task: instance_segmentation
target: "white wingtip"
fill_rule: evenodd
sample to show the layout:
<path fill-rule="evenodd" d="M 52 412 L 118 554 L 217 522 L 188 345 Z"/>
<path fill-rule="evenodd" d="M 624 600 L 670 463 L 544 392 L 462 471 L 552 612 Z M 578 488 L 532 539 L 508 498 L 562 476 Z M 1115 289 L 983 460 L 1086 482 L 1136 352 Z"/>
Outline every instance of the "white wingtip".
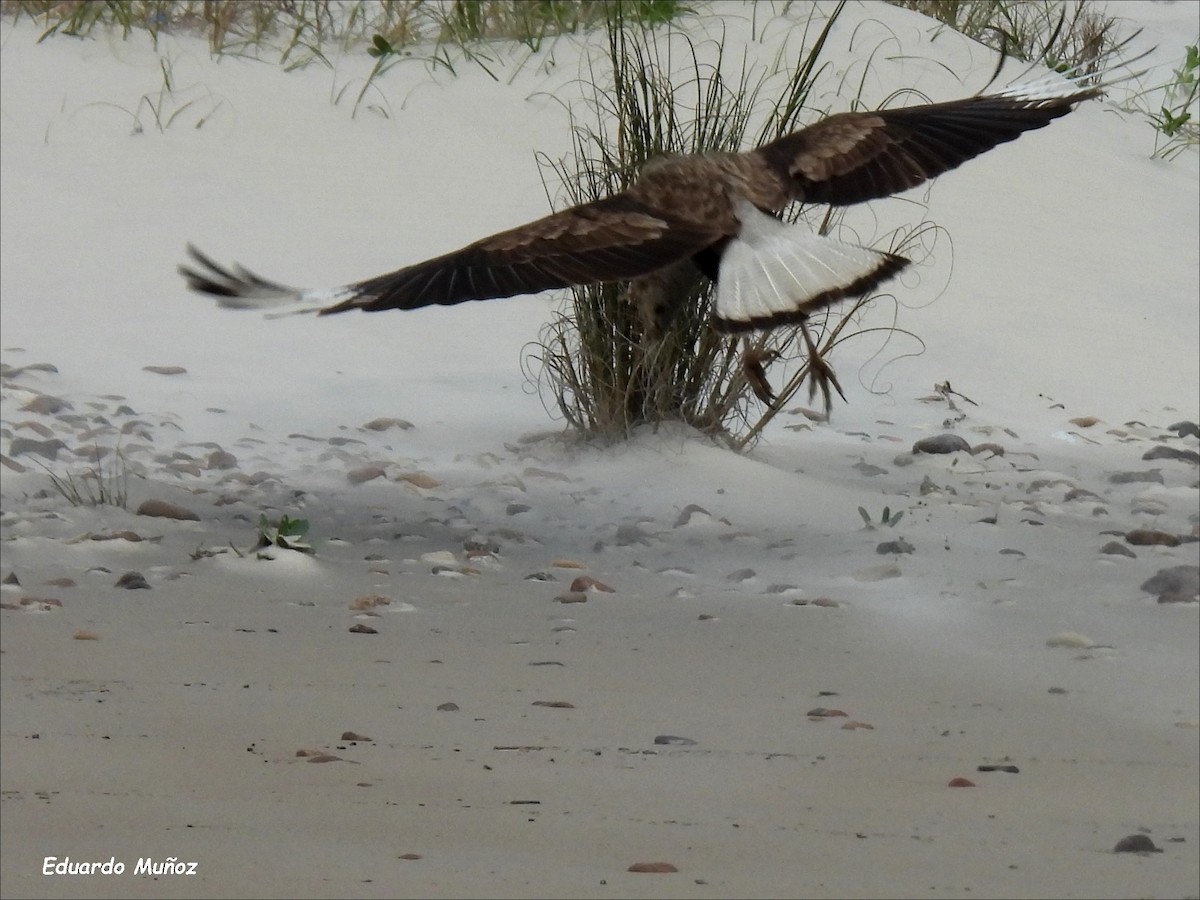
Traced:
<path fill-rule="evenodd" d="M 785 224 L 740 199 L 735 201 L 735 210 L 742 224 L 739 234 L 726 247 L 721 257 L 714 315 L 715 326 L 726 331 L 743 331 L 802 321 L 808 314 L 847 298 L 864 295 L 907 265 L 909 260 L 893 254 L 849 244 L 813 233 L 804 223 Z"/>

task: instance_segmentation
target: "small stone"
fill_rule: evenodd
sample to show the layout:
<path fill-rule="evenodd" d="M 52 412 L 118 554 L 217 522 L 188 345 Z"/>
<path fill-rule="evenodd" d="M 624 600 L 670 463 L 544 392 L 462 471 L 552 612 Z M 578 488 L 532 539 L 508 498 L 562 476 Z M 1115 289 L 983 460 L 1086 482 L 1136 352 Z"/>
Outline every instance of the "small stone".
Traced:
<path fill-rule="evenodd" d="M 532 507 L 527 504 L 514 502 L 507 505 L 505 511 L 506 515 L 513 516 L 529 511 Z"/>
<path fill-rule="evenodd" d="M 833 717 L 847 717 L 848 715 L 845 711 L 838 709 L 834 709 L 821 707 L 817 707 L 808 711 L 806 715 L 811 718 L 815 719 Z"/>
<path fill-rule="evenodd" d="M 207 469 L 212 470 L 222 470 L 235 469 L 237 466 L 237 459 L 235 455 L 222 449 L 218 449 L 211 452 L 207 458 Z"/>
<path fill-rule="evenodd" d="M 143 370 L 151 373 L 165 375 L 181 375 L 187 372 L 186 368 L 179 366 L 167 366 L 149 365 L 143 367 Z"/>
<path fill-rule="evenodd" d="M 616 533 L 615 539 L 618 546 L 650 546 L 650 535 L 643 531 L 639 524 L 627 524 L 618 525 Z"/>
<path fill-rule="evenodd" d="M 1143 546 L 1158 545 L 1171 547 L 1178 546 L 1181 542 L 1177 536 L 1166 532 L 1152 529 L 1139 529 L 1128 532 L 1125 536 L 1126 542 L 1133 545 Z"/>
<path fill-rule="evenodd" d="M 672 735 L 659 735 L 654 738 L 654 745 L 683 746 L 693 746 L 697 744 L 697 741 L 684 737 Z"/>
<path fill-rule="evenodd" d="M 61 439 L 39 440 L 22 436 L 12 438 L 9 450 L 9 454 L 13 457 L 29 454 L 41 456 L 52 460 L 56 459 L 59 450 L 65 449 L 67 445 Z"/>
<path fill-rule="evenodd" d="M 361 484 L 374 479 L 386 476 L 386 471 L 382 466 L 376 465 L 364 465 L 352 469 L 347 472 L 347 478 L 351 484 Z"/>
<path fill-rule="evenodd" d="M 1081 428 L 1088 428 L 1098 424 L 1101 420 L 1094 416 L 1082 416 L 1080 417 L 1071 418 L 1069 421 L 1073 424 Z"/>
<path fill-rule="evenodd" d="M 358 734 L 352 731 L 347 731 L 342 733 L 340 740 L 344 741 L 361 742 L 371 742 L 373 739 L 367 736 Z"/>
<path fill-rule="evenodd" d="M 553 568 L 582 569 L 587 569 L 587 564 L 581 561 L 570 559 L 557 559 L 549 565 Z"/>
<path fill-rule="evenodd" d="M 1118 841 L 1111 852 L 1118 853 L 1136 853 L 1140 854 L 1159 853 L 1164 852 L 1155 845 L 1148 835 L 1141 833 L 1137 833 L 1125 837 Z"/>
<path fill-rule="evenodd" d="M 915 550 L 915 546 L 901 538 L 896 540 L 881 543 L 877 545 L 876 552 L 881 555 L 894 554 L 912 554 Z"/>
<path fill-rule="evenodd" d="M 566 701 L 533 701 L 531 705 L 536 706 L 552 708 L 571 709 L 575 708 L 574 704 Z"/>
<path fill-rule="evenodd" d="M 1160 469 L 1152 469 L 1147 471 L 1137 472 L 1132 471 L 1115 473 L 1109 476 L 1109 482 L 1115 484 L 1142 483 L 1153 483 L 1164 484 L 1164 479 Z"/>
<path fill-rule="evenodd" d="M 631 865 L 627 871 L 631 873 L 642 873 L 657 874 L 678 873 L 677 867 L 670 863 L 666 862 L 639 862 Z"/>
<path fill-rule="evenodd" d="M 397 480 L 410 484 L 421 489 L 430 489 L 442 485 L 441 481 L 423 472 L 413 472 L 400 475 Z"/>
<path fill-rule="evenodd" d="M 868 723 L 856 720 L 849 720 L 840 727 L 844 730 L 874 730 L 874 726 Z"/>
<path fill-rule="evenodd" d="M 957 788 L 976 787 L 975 783 L 964 777 L 955 777 L 949 781 L 948 786 L 952 788 Z"/>
<path fill-rule="evenodd" d="M 392 600 L 390 597 L 378 594 L 368 594 L 357 597 L 349 603 L 349 609 L 357 611 L 365 611 L 372 610 L 380 606 L 386 606 L 391 604 Z"/>
<path fill-rule="evenodd" d="M 1053 648 L 1062 647 L 1074 649 L 1090 649 L 1097 646 L 1093 640 L 1081 634 L 1073 632 L 1063 632 L 1047 640 L 1046 645 Z"/>
<path fill-rule="evenodd" d="M 1140 589 L 1145 592 L 1158 595 L 1158 603 L 1186 603 L 1200 601 L 1200 566 L 1190 565 L 1181 565 L 1162 569 L 1141 585 Z"/>
<path fill-rule="evenodd" d="M 577 592 L 582 593 L 590 590 L 598 592 L 615 593 L 615 589 L 602 582 L 589 576 L 584 575 L 578 577 L 573 580 L 569 588 L 570 592 Z"/>
<path fill-rule="evenodd" d="M 44 394 L 38 394 L 20 408 L 25 411 L 50 415 L 55 415 L 65 410 L 70 410 L 73 406 L 68 402 L 60 398 Z"/>
<path fill-rule="evenodd" d="M 970 452 L 970 445 L 965 439 L 958 435 L 949 433 L 921 439 L 915 442 L 912 449 L 913 453 L 943 454 L 961 451 Z"/>
<path fill-rule="evenodd" d="M 398 859 L 411 861 L 418 860 L 422 858 L 421 854 L 413 853 L 406 853 L 398 855 Z"/>
<path fill-rule="evenodd" d="M 144 502 L 138 507 L 136 514 L 151 517 L 162 517 L 176 520 L 199 521 L 200 517 L 195 513 L 183 507 L 162 500 L 152 499 Z"/>
<path fill-rule="evenodd" d="M 349 633 L 356 634 L 378 634 L 377 629 L 361 623 L 357 623 L 348 629 Z"/>
<path fill-rule="evenodd" d="M 1114 541 L 1110 541 L 1101 548 L 1100 552 L 1109 555 L 1120 555 L 1132 558 L 1136 558 L 1136 553 L 1120 542 Z"/>
<path fill-rule="evenodd" d="M 1143 454 L 1142 460 L 1171 459 L 1194 463 L 1200 463 L 1200 454 L 1193 450 L 1162 445 L 1158 445 Z"/>
<path fill-rule="evenodd" d="M 571 591 L 558 595 L 554 598 L 555 602 L 564 604 L 583 603 L 589 602 L 587 595 L 581 592 Z"/>
<path fill-rule="evenodd" d="M 440 704 L 436 707 L 437 711 L 450 712 L 459 711 L 460 707 L 454 702 L 445 702 Z"/>
<path fill-rule="evenodd" d="M 398 428 L 402 430 L 408 430 L 414 427 L 413 423 L 404 419 L 393 417 L 378 417 L 366 423 L 362 427 L 365 429 L 380 432 L 388 430 L 392 428 Z"/>
<path fill-rule="evenodd" d="M 113 586 L 126 589 L 151 589 L 151 585 L 147 581 L 141 573 L 134 571 L 129 571 L 120 576 Z"/>
<path fill-rule="evenodd" d="M 1194 422 L 1188 421 L 1181 421 L 1168 426 L 1168 430 L 1174 432 L 1180 437 L 1196 437 L 1200 438 L 1200 425 Z"/>
<path fill-rule="evenodd" d="M 98 633 L 94 631 L 83 629 L 74 632 L 72 636 L 73 640 L 88 641 L 97 641 L 101 638 Z"/>

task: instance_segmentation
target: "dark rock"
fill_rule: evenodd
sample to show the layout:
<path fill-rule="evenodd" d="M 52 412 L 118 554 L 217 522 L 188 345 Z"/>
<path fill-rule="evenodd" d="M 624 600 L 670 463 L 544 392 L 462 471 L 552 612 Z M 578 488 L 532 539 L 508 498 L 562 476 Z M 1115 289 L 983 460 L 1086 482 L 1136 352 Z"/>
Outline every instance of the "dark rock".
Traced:
<path fill-rule="evenodd" d="M 1162 445 L 1157 445 L 1149 450 L 1142 456 L 1142 460 L 1173 459 L 1194 463 L 1200 463 L 1200 454 L 1193 450 Z"/>
<path fill-rule="evenodd" d="M 178 520 L 199 521 L 200 517 L 195 513 L 183 507 L 168 502 L 155 499 L 144 501 L 138 508 L 135 514 L 150 517 L 160 517 Z"/>
<path fill-rule="evenodd" d="M 939 435 L 922 439 L 915 442 L 912 449 L 913 453 L 943 454 L 961 451 L 971 453 L 971 447 L 965 439 L 958 435 L 946 433 Z"/>
<path fill-rule="evenodd" d="M 1117 484 L 1140 483 L 1156 483 L 1161 484 L 1165 482 L 1160 469 L 1152 469 L 1141 472 L 1121 472 L 1110 475 L 1109 479 L 1110 483 Z"/>
<path fill-rule="evenodd" d="M 113 586 L 131 590 L 138 589 L 151 589 L 151 585 L 147 582 L 145 578 L 141 573 L 134 571 L 123 573 Z"/>
<path fill-rule="evenodd" d="M 1159 603 L 1187 603 L 1200 601 L 1200 566 L 1190 565 L 1181 565 L 1162 569 L 1140 586 L 1141 591 L 1157 595 Z"/>
<path fill-rule="evenodd" d="M 1124 837 L 1115 845 L 1112 852 L 1117 853 L 1136 853 L 1140 854 L 1159 853 L 1164 852 L 1155 845 L 1148 835 L 1140 833 Z"/>
<path fill-rule="evenodd" d="M 1176 433 L 1181 437 L 1196 437 L 1200 438 L 1200 425 L 1194 422 L 1188 421 L 1181 421 L 1168 426 L 1168 430 Z"/>
<path fill-rule="evenodd" d="M 1110 555 L 1120 555 L 1132 558 L 1136 558 L 1136 553 L 1120 542 L 1114 541 L 1110 541 L 1103 546 L 1099 552 Z"/>

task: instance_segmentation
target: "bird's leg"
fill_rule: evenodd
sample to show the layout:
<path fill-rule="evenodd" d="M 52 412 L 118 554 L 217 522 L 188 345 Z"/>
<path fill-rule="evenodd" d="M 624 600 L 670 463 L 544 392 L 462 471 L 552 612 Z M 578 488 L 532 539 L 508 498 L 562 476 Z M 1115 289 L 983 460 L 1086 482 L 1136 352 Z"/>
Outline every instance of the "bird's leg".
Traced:
<path fill-rule="evenodd" d="M 765 366 L 775 361 L 778 357 L 778 350 L 765 350 L 753 347 L 748 338 L 743 338 L 743 348 L 742 365 L 743 375 L 754 394 L 764 405 L 771 406 L 777 397 L 770 385 L 766 375 Z"/>
<path fill-rule="evenodd" d="M 809 381 L 809 395 L 810 403 L 815 397 L 818 387 L 823 395 L 826 415 L 830 413 L 832 407 L 830 385 L 834 388 L 845 402 L 846 398 L 834 371 L 825 361 L 807 327 L 807 318 L 800 320 L 800 327 L 808 352 L 807 376 Z"/>

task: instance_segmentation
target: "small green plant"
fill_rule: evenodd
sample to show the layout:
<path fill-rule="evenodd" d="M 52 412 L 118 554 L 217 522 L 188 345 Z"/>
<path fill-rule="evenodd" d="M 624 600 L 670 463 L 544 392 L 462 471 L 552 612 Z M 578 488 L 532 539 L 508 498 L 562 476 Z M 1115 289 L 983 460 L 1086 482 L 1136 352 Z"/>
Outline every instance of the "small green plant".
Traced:
<path fill-rule="evenodd" d="M 93 465 L 81 471 L 57 473 L 42 463 L 38 463 L 47 473 L 54 489 L 74 506 L 97 506 L 106 505 L 126 509 L 128 500 L 128 468 L 119 448 L 115 449 L 93 445 Z"/>
<path fill-rule="evenodd" d="M 1173 71 L 1173 80 L 1162 87 L 1163 99 L 1158 113 L 1147 113 L 1159 134 L 1155 147 L 1154 158 L 1171 159 L 1190 146 L 1196 146 L 1200 137 L 1200 124 L 1192 114 L 1200 93 L 1200 43 L 1186 46 L 1184 61 Z"/>
<path fill-rule="evenodd" d="M 271 547 L 277 547 L 309 554 L 315 554 L 314 548 L 304 540 L 309 528 L 309 521 L 305 519 L 294 519 L 284 514 L 273 524 L 265 514 L 260 514 L 258 522 L 258 541 L 250 551 L 256 551 Z"/>
<path fill-rule="evenodd" d="M 880 515 L 879 526 L 895 527 L 904 515 L 904 511 L 898 511 L 892 513 L 889 506 L 885 506 Z M 874 530 L 876 527 L 869 512 L 860 505 L 857 509 L 859 514 L 863 519 L 868 530 Z"/>

